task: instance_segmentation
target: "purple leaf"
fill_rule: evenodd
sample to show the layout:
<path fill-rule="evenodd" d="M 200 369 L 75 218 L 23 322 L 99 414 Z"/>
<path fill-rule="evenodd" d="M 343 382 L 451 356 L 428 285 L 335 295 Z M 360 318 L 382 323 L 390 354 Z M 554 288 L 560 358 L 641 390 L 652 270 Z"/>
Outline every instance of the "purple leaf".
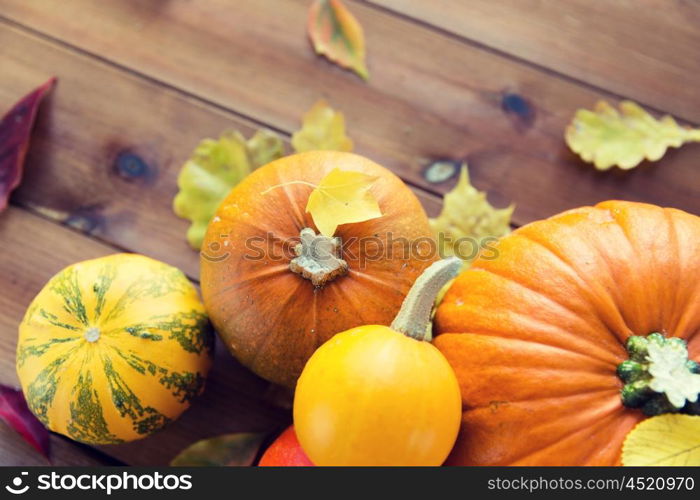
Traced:
<path fill-rule="evenodd" d="M 37 418 L 32 413 L 28 407 L 22 391 L 0 384 L 0 418 L 23 437 L 23 439 L 31 445 L 49 460 L 50 448 L 49 432 Z"/>
<path fill-rule="evenodd" d="M 0 121 L 0 213 L 6 208 L 11 191 L 17 187 L 21 180 L 24 162 L 28 148 L 30 136 L 39 105 L 43 97 L 53 86 L 56 80 L 52 78 L 20 100 Z"/>

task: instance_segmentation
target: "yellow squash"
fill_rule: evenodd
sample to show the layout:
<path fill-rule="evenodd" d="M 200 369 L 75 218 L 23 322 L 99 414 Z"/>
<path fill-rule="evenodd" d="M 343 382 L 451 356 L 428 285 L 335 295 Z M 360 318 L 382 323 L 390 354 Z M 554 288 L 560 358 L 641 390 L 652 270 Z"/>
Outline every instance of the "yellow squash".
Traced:
<path fill-rule="evenodd" d="M 54 276 L 32 301 L 20 326 L 17 354 L 17 371 L 29 407 L 48 428 L 78 441 L 93 444 L 119 443 L 145 437 L 178 417 L 189 405 L 191 400 L 203 390 L 205 378 L 210 366 L 213 337 L 206 314 L 194 287 L 178 269 L 146 257 L 132 254 L 118 254 L 71 265 Z"/>
<path fill-rule="evenodd" d="M 456 376 L 445 358 L 429 341 L 428 325 L 431 309 L 437 293 L 447 281 L 455 276 L 462 266 L 460 259 L 452 258 L 435 263 L 420 276 L 406 298 L 399 313 L 391 326 L 371 325 L 357 327 L 335 335 L 312 355 L 298 380 L 294 403 L 294 425 L 300 444 L 313 463 L 319 465 L 401 465 L 441 465 L 455 443 L 461 420 L 461 396 Z"/>

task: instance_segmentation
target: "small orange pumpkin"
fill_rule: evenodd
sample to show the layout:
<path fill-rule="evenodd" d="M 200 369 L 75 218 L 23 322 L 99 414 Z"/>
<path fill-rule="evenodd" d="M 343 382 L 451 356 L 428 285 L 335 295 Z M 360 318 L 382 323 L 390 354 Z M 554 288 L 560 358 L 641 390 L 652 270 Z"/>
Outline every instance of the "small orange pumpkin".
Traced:
<path fill-rule="evenodd" d="M 390 171 L 363 157 L 349 153 L 319 151 L 288 156 L 259 168 L 236 186 L 222 203 L 209 226 L 202 249 L 201 268 L 201 284 L 205 306 L 216 329 L 232 353 L 245 365 L 261 376 L 275 383 L 293 386 L 311 354 L 335 333 L 366 324 L 386 325 L 391 323 L 414 280 L 435 258 L 425 256 L 435 247 L 428 221 L 420 202 L 406 185 Z M 339 256 L 347 262 L 347 272 L 343 275 L 330 274 L 322 277 L 323 286 L 315 286 L 310 275 L 293 271 L 294 249 L 305 227 L 318 232 L 311 217 L 305 210 L 310 193 L 330 171 L 337 169 L 368 174 L 377 178 L 370 190 L 378 202 L 383 216 L 363 222 L 340 225 L 335 234 L 340 244 Z"/>
<path fill-rule="evenodd" d="M 635 424 L 647 416 L 669 411 L 700 413 L 698 394 L 683 384 L 700 372 L 700 218 L 678 210 L 631 202 L 609 201 L 593 207 L 578 208 L 520 228 L 498 243 L 498 256 L 484 255 L 456 279 L 436 312 L 436 345 L 452 365 L 460 382 L 464 411 L 460 435 L 448 463 L 468 465 L 619 465 L 622 441 Z"/>

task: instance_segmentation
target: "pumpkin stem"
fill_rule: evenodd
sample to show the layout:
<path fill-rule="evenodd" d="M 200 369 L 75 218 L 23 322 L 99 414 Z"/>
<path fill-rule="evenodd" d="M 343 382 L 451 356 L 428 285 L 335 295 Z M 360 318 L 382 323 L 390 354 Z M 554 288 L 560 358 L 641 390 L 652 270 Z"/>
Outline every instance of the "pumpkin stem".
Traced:
<path fill-rule="evenodd" d="M 294 250 L 297 257 L 291 260 L 288 268 L 293 272 L 299 274 L 312 282 L 314 286 L 320 287 L 331 281 L 337 277 L 346 274 L 348 270 L 348 263 L 340 257 L 340 239 L 316 234 L 312 228 L 303 228 L 300 233 L 300 243 L 295 246 Z"/>
<path fill-rule="evenodd" d="M 455 277 L 462 268 L 463 263 L 457 256 L 435 262 L 424 271 L 415 282 L 403 302 L 398 314 L 391 325 L 392 329 L 418 340 L 432 341 L 432 336 L 428 330 L 431 312 L 437 295 L 446 283 Z"/>
<path fill-rule="evenodd" d="M 91 343 L 93 343 L 97 341 L 100 337 L 100 332 L 99 328 L 95 327 L 91 327 L 86 330 L 85 331 L 84 336 L 87 341 Z"/>
<path fill-rule="evenodd" d="M 640 408 L 645 414 L 650 416 L 665 413 L 683 413 L 700 415 L 700 364 L 688 359 L 688 352 L 685 340 L 675 337 L 668 338 L 659 333 L 652 333 L 645 337 L 639 336 L 630 336 L 625 345 L 630 358 L 618 365 L 617 374 L 625 384 L 621 392 L 622 403 L 631 408 Z"/>

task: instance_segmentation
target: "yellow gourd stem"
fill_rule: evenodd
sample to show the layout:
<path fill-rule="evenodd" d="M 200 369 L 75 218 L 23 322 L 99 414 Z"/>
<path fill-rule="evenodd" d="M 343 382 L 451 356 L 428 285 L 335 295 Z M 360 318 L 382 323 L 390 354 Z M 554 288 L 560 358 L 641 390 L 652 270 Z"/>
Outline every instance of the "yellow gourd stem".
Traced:
<path fill-rule="evenodd" d="M 700 129 L 693 129 L 688 132 L 688 140 L 691 141 L 696 142 L 700 142 Z"/>
<path fill-rule="evenodd" d="M 463 265 L 462 261 L 456 257 L 451 257 L 434 263 L 421 274 L 411 288 L 403 302 L 399 312 L 391 325 L 392 329 L 418 340 L 431 341 L 431 336 L 427 329 L 430 316 L 437 294 L 447 282 L 457 276 Z"/>
<path fill-rule="evenodd" d="M 87 341 L 93 343 L 98 341 L 101 333 L 99 328 L 95 327 L 90 327 L 85 331 L 84 336 Z"/>

